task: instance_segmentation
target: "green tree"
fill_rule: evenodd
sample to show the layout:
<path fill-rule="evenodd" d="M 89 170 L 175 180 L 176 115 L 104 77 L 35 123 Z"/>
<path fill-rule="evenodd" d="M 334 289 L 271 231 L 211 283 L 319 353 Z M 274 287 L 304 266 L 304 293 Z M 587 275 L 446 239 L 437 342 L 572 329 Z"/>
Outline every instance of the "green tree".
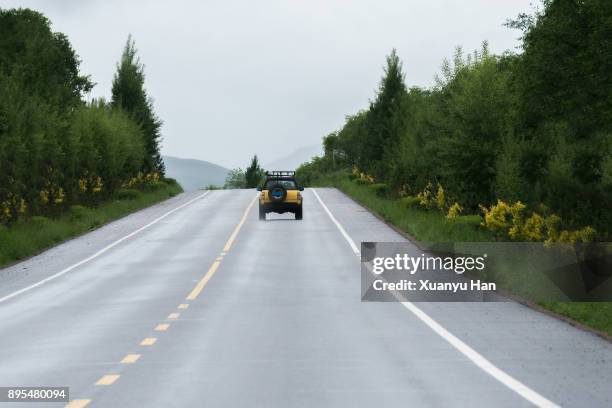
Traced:
<path fill-rule="evenodd" d="M 64 113 L 82 103 L 82 96 L 93 88 L 93 84 L 88 76 L 83 76 L 79 72 L 80 61 L 67 38 L 64 34 L 51 31 L 50 21 L 40 13 L 29 9 L 0 10 L 0 71 L 22 86 L 22 92 L 39 96 L 56 107 L 58 111 Z"/>
<path fill-rule="evenodd" d="M 109 197 L 128 180 L 134 179 L 144 162 L 144 139 L 141 127 L 125 110 L 111 107 L 103 101 L 83 102 L 83 95 L 93 87 L 89 79 L 79 73 L 79 61 L 65 34 L 51 32 L 49 20 L 39 13 L 28 9 L 0 10 L 0 224 L 9 224 L 24 216 L 42 214 L 54 215 L 71 205 L 79 203 L 92 204 Z"/>
<path fill-rule="evenodd" d="M 545 0 L 541 11 L 533 17 L 520 16 L 509 25 L 523 30 L 523 53 L 516 67 L 515 82 L 520 96 L 514 143 L 520 147 L 517 155 L 518 173 L 532 202 L 542 201 L 566 218 L 581 224 L 595 221 L 602 230 L 612 224 L 612 215 L 605 204 L 612 200 L 612 189 L 604 182 L 612 146 L 612 58 L 612 2 L 605 0 Z"/>
<path fill-rule="evenodd" d="M 117 71 L 113 79 L 112 90 L 112 106 L 123 109 L 129 113 L 136 122 L 140 124 L 143 130 L 146 155 L 142 170 L 147 173 L 154 172 L 164 174 L 165 170 L 160 151 L 162 121 L 157 116 L 154 112 L 152 99 L 148 96 L 144 86 L 145 79 L 144 66 L 138 58 L 134 40 L 129 36 L 123 51 L 121 59 L 117 66 Z"/>
<path fill-rule="evenodd" d="M 566 121 L 574 130 L 578 137 L 584 137 L 595 131 L 612 129 L 612 78 L 612 37 L 610 33 L 612 29 L 612 2 L 605 0 L 546 0 L 542 11 L 527 24 L 519 24 L 525 17 L 520 15 L 517 21 L 511 22 L 511 26 L 524 29 L 524 39 L 522 60 L 518 72 L 522 94 L 523 120 L 528 127 L 534 128 L 549 120 Z"/>
<path fill-rule="evenodd" d="M 362 161 L 364 168 L 379 177 L 383 177 L 390 168 L 389 164 L 392 153 L 397 147 L 404 129 L 403 104 L 405 100 L 406 90 L 401 62 L 394 48 L 386 58 L 386 67 L 375 100 L 370 103 L 370 108 L 367 115 L 367 133 L 362 151 Z"/>
<path fill-rule="evenodd" d="M 494 186 L 496 171 L 496 162 L 500 152 L 502 138 L 511 126 L 513 103 L 513 96 L 509 83 L 511 62 L 490 54 L 485 41 L 481 50 L 472 54 L 469 59 L 462 57 L 460 52 L 456 54 L 453 78 L 440 89 L 439 108 L 437 122 L 439 135 L 429 138 L 430 148 L 428 152 L 433 161 L 435 177 L 430 178 L 441 183 L 452 194 L 465 205 L 475 210 L 479 204 L 495 201 Z"/>
<path fill-rule="evenodd" d="M 255 155 L 252 159 L 250 164 L 248 168 L 246 169 L 245 174 L 245 180 L 246 188 L 254 188 L 258 186 L 261 182 L 264 176 L 264 170 L 260 166 L 257 155 Z"/>
<path fill-rule="evenodd" d="M 226 189 L 242 189 L 246 187 L 245 173 L 242 169 L 238 168 L 229 171 L 226 177 L 224 187 Z"/>
<path fill-rule="evenodd" d="M 306 183 L 315 183 L 333 171 L 345 171 L 355 165 L 389 187 L 392 194 L 417 194 L 429 183 L 442 185 L 449 200 L 458 202 L 468 211 L 477 212 L 479 204 L 490 205 L 500 199 L 511 202 L 522 201 L 531 209 L 560 216 L 564 229 L 575 229 L 590 225 L 599 232 L 599 239 L 610 240 L 612 215 L 609 209 L 612 201 L 612 91 L 612 3 L 608 0 L 544 0 L 542 9 L 534 15 L 522 14 L 508 25 L 523 30 L 523 52 L 492 55 L 485 41 L 482 48 L 467 55 L 458 47 L 451 61 L 445 60 L 435 86 L 428 89 L 405 89 L 400 61 L 395 51 L 389 55 L 380 87 L 368 110 L 348 117 L 343 127 L 323 138 L 324 154 L 299 167 L 298 175 Z"/>

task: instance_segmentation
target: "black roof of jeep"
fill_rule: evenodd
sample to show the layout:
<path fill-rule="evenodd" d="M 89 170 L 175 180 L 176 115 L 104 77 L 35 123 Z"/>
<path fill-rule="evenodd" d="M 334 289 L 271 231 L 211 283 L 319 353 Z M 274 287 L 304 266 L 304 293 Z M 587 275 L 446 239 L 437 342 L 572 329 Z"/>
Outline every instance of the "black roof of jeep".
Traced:
<path fill-rule="evenodd" d="M 280 179 L 288 179 L 295 180 L 295 171 L 269 171 L 264 174 L 266 174 L 266 178 L 267 180 Z"/>
<path fill-rule="evenodd" d="M 295 178 L 295 171 L 266 171 L 266 177 L 264 181 L 262 186 L 268 185 L 268 183 L 276 181 L 291 181 L 295 183 L 296 188 L 299 188 L 299 184 Z"/>

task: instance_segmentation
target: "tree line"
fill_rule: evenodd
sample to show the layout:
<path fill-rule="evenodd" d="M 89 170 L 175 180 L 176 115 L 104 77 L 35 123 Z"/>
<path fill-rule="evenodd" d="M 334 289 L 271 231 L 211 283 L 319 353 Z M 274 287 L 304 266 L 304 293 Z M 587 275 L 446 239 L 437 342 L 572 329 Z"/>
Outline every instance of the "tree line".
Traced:
<path fill-rule="evenodd" d="M 144 87 L 144 71 L 132 39 L 128 39 L 113 80 L 111 102 L 99 99 L 86 102 L 84 98 L 94 85 L 91 78 L 79 72 L 80 61 L 65 34 L 52 31 L 50 21 L 40 13 L 29 9 L 0 9 L 0 224 L 9 224 L 24 216 L 40 214 L 54 214 L 73 204 L 94 204 L 113 196 L 118 190 L 162 183 L 165 169 L 159 152 L 161 122 L 154 112 L 152 102 Z"/>
<path fill-rule="evenodd" d="M 442 186 L 450 202 L 456 202 L 467 212 L 475 213 L 499 200 L 524 203 L 530 210 L 558 215 L 566 228 L 594 227 L 600 239 L 609 239 L 612 223 L 612 38 L 612 2 L 605 0 L 544 0 L 540 11 L 533 15 L 523 14 L 506 24 L 522 32 L 522 51 L 493 55 L 485 41 L 481 49 L 468 54 L 458 47 L 451 61 L 445 60 L 433 86 L 429 88 L 406 88 L 402 62 L 394 49 L 387 58 L 385 70 L 378 90 L 368 109 L 349 116 L 341 129 L 323 138 L 324 154 L 301 167 L 298 174 L 306 182 L 313 182 L 331 170 L 354 169 L 386 187 L 390 196 L 417 196 L 432 186 Z"/>

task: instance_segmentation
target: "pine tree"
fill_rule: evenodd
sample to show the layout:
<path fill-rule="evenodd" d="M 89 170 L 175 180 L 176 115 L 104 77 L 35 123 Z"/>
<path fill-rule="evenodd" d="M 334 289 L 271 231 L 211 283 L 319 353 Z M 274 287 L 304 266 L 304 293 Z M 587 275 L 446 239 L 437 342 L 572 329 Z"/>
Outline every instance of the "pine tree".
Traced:
<path fill-rule="evenodd" d="M 245 174 L 246 184 L 246 188 L 254 188 L 258 186 L 262 179 L 264 174 L 264 170 L 260 167 L 257 155 L 255 155 L 252 159 L 250 166 L 246 170 Z"/>
<path fill-rule="evenodd" d="M 402 68 L 402 64 L 394 48 L 391 53 L 386 59 L 387 63 L 376 98 L 370 105 L 367 120 L 368 135 L 365 141 L 365 145 L 363 161 L 370 164 L 367 170 L 379 176 L 388 170 L 389 154 L 397 148 L 403 129 L 403 116 L 402 107 L 407 93 Z"/>
<path fill-rule="evenodd" d="M 144 134 L 145 150 L 146 154 L 142 170 L 147 173 L 156 172 L 164 174 L 165 170 L 164 164 L 160 153 L 161 131 L 162 122 L 154 112 L 152 99 L 148 96 L 144 86 L 145 79 L 144 66 L 138 57 L 134 41 L 130 34 L 124 48 L 121 60 L 117 65 L 117 71 L 113 79 L 112 90 L 112 103 L 113 107 L 122 109 L 128 112 L 135 121 L 140 124 Z"/>

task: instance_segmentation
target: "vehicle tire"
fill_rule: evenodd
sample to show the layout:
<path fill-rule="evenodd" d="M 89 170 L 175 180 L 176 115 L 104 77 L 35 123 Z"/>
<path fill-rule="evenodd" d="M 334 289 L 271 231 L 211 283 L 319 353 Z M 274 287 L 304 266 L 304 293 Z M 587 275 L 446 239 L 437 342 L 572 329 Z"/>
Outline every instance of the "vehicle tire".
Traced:
<path fill-rule="evenodd" d="M 277 184 L 270 187 L 268 192 L 268 196 L 271 202 L 280 202 L 284 201 L 287 195 L 287 191 L 286 190 L 282 185 L 278 184 Z"/>
<path fill-rule="evenodd" d="M 261 204 L 259 206 L 259 220 L 265 220 L 266 218 L 266 213 L 263 208 Z"/>
<path fill-rule="evenodd" d="M 297 220 L 301 220 L 303 219 L 303 215 L 302 206 L 300 205 L 296 211 L 295 214 L 295 219 Z"/>

